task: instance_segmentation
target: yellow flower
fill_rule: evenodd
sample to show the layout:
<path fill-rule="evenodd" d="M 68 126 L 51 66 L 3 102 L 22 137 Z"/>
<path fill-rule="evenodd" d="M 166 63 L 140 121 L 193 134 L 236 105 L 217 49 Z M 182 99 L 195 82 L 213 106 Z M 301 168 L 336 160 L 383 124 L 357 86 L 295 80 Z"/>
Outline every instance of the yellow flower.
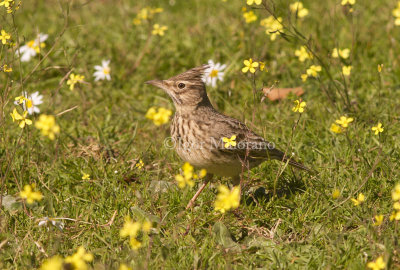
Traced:
<path fill-rule="evenodd" d="M 397 6 L 392 12 L 393 16 L 397 19 L 395 19 L 395 24 L 396 26 L 400 25 L 400 6 L 399 2 Z"/>
<path fill-rule="evenodd" d="M 351 197 L 351 201 L 352 201 L 354 206 L 358 206 L 364 202 L 365 200 L 365 195 L 364 197 L 363 193 L 360 193 L 357 198 L 358 199 L 352 198 Z"/>
<path fill-rule="evenodd" d="M 295 54 L 299 59 L 300 62 L 304 62 L 307 59 L 311 59 L 313 58 L 312 54 L 310 54 L 307 50 L 305 46 L 301 46 L 300 49 L 296 50 L 295 49 Z"/>
<path fill-rule="evenodd" d="M 164 11 L 163 8 L 154 8 L 150 10 L 151 14 L 162 13 Z"/>
<path fill-rule="evenodd" d="M 14 12 L 12 11 L 15 11 L 19 10 L 20 7 L 22 3 L 22 1 L 19 1 L 17 5 L 14 8 L 14 10 L 12 8 L 15 3 L 14 0 L 6 0 L 2 2 L 6 2 L 6 1 L 12 4 L 7 7 L 6 7 L 7 9 L 7 13 L 9 14 Z M 0 4 L 1 6 L 1 2 Z"/>
<path fill-rule="evenodd" d="M 257 17 L 253 11 L 247 11 L 249 12 L 244 12 L 243 15 L 244 19 L 245 17 L 245 22 L 248 24 L 257 20 Z"/>
<path fill-rule="evenodd" d="M 175 176 L 175 180 L 177 181 L 178 185 L 180 188 L 184 188 L 187 185 L 191 187 L 195 186 L 194 185 L 194 181 L 191 179 L 194 178 L 194 174 L 193 173 L 194 169 L 192 165 L 189 164 L 191 163 L 185 162 L 182 168 L 183 175 L 179 174 Z"/>
<path fill-rule="evenodd" d="M 265 63 L 263 62 L 259 62 L 259 67 L 260 71 L 264 71 L 264 68 L 267 73 L 269 71 L 266 69 L 265 68 Z"/>
<path fill-rule="evenodd" d="M 146 233 L 149 233 L 152 227 L 152 223 L 150 222 L 151 221 L 145 220 L 142 225 L 142 231 Z"/>
<path fill-rule="evenodd" d="M 46 259 L 43 263 L 40 268 L 40 270 L 62 270 L 63 268 L 63 258 L 57 255 L 50 258 L 51 259 Z"/>
<path fill-rule="evenodd" d="M 307 70 L 306 72 L 308 77 L 309 76 L 316 77 L 318 75 L 318 71 L 319 73 L 322 69 L 321 66 L 311 65 Z"/>
<path fill-rule="evenodd" d="M 147 118 L 151 120 L 155 117 L 154 116 L 157 112 L 155 107 L 150 107 L 152 108 L 149 108 L 145 116 Z"/>
<path fill-rule="evenodd" d="M 78 83 L 82 83 L 84 78 L 86 78 L 82 75 L 76 74 L 76 75 L 73 73 L 71 73 L 67 82 L 67 85 L 70 85 L 70 89 L 71 91 L 74 90 L 75 84 Z"/>
<path fill-rule="evenodd" d="M 3 45 L 7 43 L 7 39 L 8 41 L 11 37 L 12 36 L 5 31 L 6 30 L 1 30 L 0 40 L 1 40 Z"/>
<path fill-rule="evenodd" d="M 350 53 L 350 49 L 346 48 L 342 50 L 340 49 L 334 48 L 332 53 L 332 57 L 334 58 L 338 58 L 339 56 L 344 59 L 347 59 L 349 57 Z"/>
<path fill-rule="evenodd" d="M 154 35 L 164 36 L 165 32 L 168 28 L 167 26 L 161 26 L 158 24 L 154 24 L 152 32 L 153 36 Z"/>
<path fill-rule="evenodd" d="M 172 111 L 161 107 L 161 108 L 158 109 L 158 112 L 154 117 L 153 121 L 157 126 L 168 123 L 171 115 L 172 115 Z"/>
<path fill-rule="evenodd" d="M 352 66 L 343 66 L 342 68 L 342 72 L 344 76 L 349 76 L 351 72 Z"/>
<path fill-rule="evenodd" d="M 305 82 L 307 80 L 308 76 L 307 74 L 302 74 L 301 77 L 302 81 Z"/>
<path fill-rule="evenodd" d="M 276 20 L 273 16 L 269 16 L 269 17 L 260 21 L 260 25 L 265 27 L 266 31 L 265 32 L 266 34 L 272 36 L 270 37 L 271 41 L 274 41 L 276 39 L 277 35 L 280 35 L 280 33 L 283 33 L 282 18 L 280 17 L 279 16 Z"/>
<path fill-rule="evenodd" d="M 259 65 L 259 63 L 257 62 L 253 62 L 252 58 L 248 59 L 250 60 L 244 60 L 243 62 L 245 66 L 245 67 L 242 68 L 242 72 L 245 73 L 247 73 L 249 70 L 251 73 L 255 73 L 256 69 Z"/>
<path fill-rule="evenodd" d="M 378 65 L 377 69 L 380 74 L 383 68 L 383 64 L 378 64 Z"/>
<path fill-rule="evenodd" d="M 120 270 L 134 270 L 130 267 L 129 267 L 125 264 L 120 264 L 119 268 L 117 269 Z"/>
<path fill-rule="evenodd" d="M 341 116 L 340 119 L 335 121 L 335 122 L 343 127 L 343 128 L 347 128 L 349 123 L 353 122 L 354 119 L 350 117 L 348 118 L 344 116 Z"/>
<path fill-rule="evenodd" d="M 133 270 L 130 266 L 129 268 L 126 264 L 122 264 L 120 265 L 118 270 Z"/>
<path fill-rule="evenodd" d="M 14 0 L 5 0 L 1 2 L 0 1 L 0 6 L 4 6 L 3 5 L 7 8 L 10 7 L 10 2 L 12 4 Z"/>
<path fill-rule="evenodd" d="M 184 173 L 185 174 L 189 174 L 193 172 L 194 168 L 189 162 L 185 162 L 183 166 L 182 165 L 182 169 Z"/>
<path fill-rule="evenodd" d="M 356 1 L 357 0 L 342 0 L 341 5 L 343 5 L 343 6 L 348 4 L 349 5 L 354 5 Z"/>
<path fill-rule="evenodd" d="M 35 187 L 35 184 L 31 184 L 33 185 L 26 185 L 24 186 L 24 190 L 19 193 L 21 194 L 19 194 L 22 199 L 26 199 L 26 200 L 28 204 L 32 204 L 35 202 L 33 201 L 38 201 L 42 200 L 43 196 L 40 191 L 34 191 Z"/>
<path fill-rule="evenodd" d="M 400 220 L 400 211 L 393 211 L 389 219 L 391 221 L 396 220 L 396 221 Z"/>
<path fill-rule="evenodd" d="M 132 21 L 133 24 L 136 25 L 140 25 L 141 24 L 141 20 L 138 18 L 134 18 Z"/>
<path fill-rule="evenodd" d="M 220 211 L 221 213 L 225 213 L 227 210 L 234 209 L 238 208 L 240 203 L 240 186 L 237 186 L 233 187 L 231 191 L 225 186 L 224 185 L 220 185 L 218 189 L 219 193 L 215 202 L 214 206 L 216 211 Z"/>
<path fill-rule="evenodd" d="M 235 147 L 236 145 L 236 135 L 232 135 L 230 138 L 224 137 L 222 139 L 225 144 L 224 145 L 225 148 L 229 148 L 230 146 Z"/>
<path fill-rule="evenodd" d="M 383 222 L 384 216 L 382 215 L 375 215 L 375 221 L 373 225 L 376 226 L 380 226 Z"/>
<path fill-rule="evenodd" d="M 135 167 L 139 169 L 143 168 L 144 164 L 145 163 L 141 160 L 143 159 L 139 159 L 139 161 L 137 161 L 137 164 L 136 162 Z"/>
<path fill-rule="evenodd" d="M 93 260 L 93 256 L 92 254 L 85 251 L 84 247 L 79 247 L 77 251 L 77 252 L 72 255 L 65 258 L 65 263 L 70 265 L 71 267 L 66 269 L 70 269 L 72 266 L 72 269 L 77 270 L 84 270 L 88 269 L 87 262 L 91 262 Z"/>
<path fill-rule="evenodd" d="M 138 234 L 141 228 L 141 223 L 139 222 L 133 222 L 129 216 L 127 216 L 126 215 L 125 220 L 123 227 L 120 231 L 120 236 L 123 237 L 131 237 L 135 238 Z"/>
<path fill-rule="evenodd" d="M 400 202 L 396 202 L 393 204 L 393 208 L 396 210 L 400 210 Z"/>
<path fill-rule="evenodd" d="M 207 173 L 206 169 L 201 169 L 199 173 L 198 177 L 201 178 L 205 177 L 207 174 Z"/>
<path fill-rule="evenodd" d="M 168 123 L 171 115 L 172 115 L 172 111 L 161 107 L 160 107 L 157 112 L 155 107 L 151 107 L 147 112 L 145 117 L 153 121 L 153 123 L 157 126 L 159 126 Z"/>
<path fill-rule="evenodd" d="M 373 270 L 381 270 L 386 268 L 386 263 L 384 261 L 382 256 L 379 256 L 375 261 L 371 262 L 370 261 L 367 265 L 367 267 L 372 269 Z"/>
<path fill-rule="evenodd" d="M 82 180 L 90 180 L 90 174 L 84 173 L 82 177 Z"/>
<path fill-rule="evenodd" d="M 25 125 L 31 125 L 32 123 L 32 121 L 31 120 L 26 118 L 28 112 L 26 111 L 25 110 L 21 116 L 16 109 L 15 107 L 12 113 L 10 113 L 10 114 L 12 118 L 13 122 L 18 121 L 19 121 L 19 127 L 24 129 Z"/>
<path fill-rule="evenodd" d="M 27 108 L 31 108 L 33 106 L 32 101 L 23 96 L 19 96 L 15 98 L 15 100 L 17 103 L 18 104 L 23 104 L 25 101 L 26 103 Z"/>
<path fill-rule="evenodd" d="M 340 193 L 339 189 L 334 189 L 331 196 L 332 196 L 333 199 L 335 199 L 339 198 L 340 194 Z"/>
<path fill-rule="evenodd" d="M 179 188 L 183 188 L 187 185 L 191 187 L 195 186 L 194 185 L 194 180 L 193 182 L 192 178 L 187 177 L 183 176 L 180 174 L 179 174 L 175 176 L 175 180 L 177 181 Z"/>
<path fill-rule="evenodd" d="M 260 5 L 262 2 L 262 0 L 247 0 L 247 5 L 254 5 L 252 4 Z"/>
<path fill-rule="evenodd" d="M 3 67 L 3 71 L 7 73 L 12 72 L 12 67 L 8 67 L 8 66 L 6 63 Z"/>
<path fill-rule="evenodd" d="M 375 135 L 377 135 L 385 130 L 384 129 L 382 126 L 382 123 L 379 122 L 377 125 L 378 126 L 374 126 L 370 129 L 375 132 Z"/>
<path fill-rule="evenodd" d="M 296 13 L 299 18 L 302 18 L 308 15 L 309 12 L 308 9 L 307 9 L 303 7 L 303 3 L 299 1 L 296 2 L 290 5 L 290 10 L 294 13 Z"/>
<path fill-rule="evenodd" d="M 139 13 L 137 14 L 136 18 L 133 19 L 133 24 L 138 25 L 140 25 L 142 20 L 149 20 L 153 18 L 154 16 L 154 14 L 163 12 L 163 9 L 161 8 L 152 8 L 146 7 L 142 9 L 141 9 Z"/>
<path fill-rule="evenodd" d="M 125 217 L 125 222 L 122 229 L 120 231 L 120 236 L 123 237 L 129 237 L 130 239 L 130 244 L 131 248 L 135 250 L 139 249 L 142 245 L 142 243 L 136 239 L 141 229 L 144 233 L 149 233 L 152 227 L 152 223 L 150 221 L 146 220 L 145 220 L 142 225 L 140 222 L 133 222 L 129 216 Z"/>
<path fill-rule="evenodd" d="M 297 112 L 302 113 L 304 112 L 304 108 L 306 107 L 306 102 L 298 100 L 295 100 L 294 103 L 296 104 L 292 109 L 293 112 Z"/>
<path fill-rule="evenodd" d="M 335 133 L 342 133 L 344 130 L 339 126 L 334 123 L 333 122 L 330 128 L 330 132 L 331 131 Z"/>
<path fill-rule="evenodd" d="M 149 8 L 143 8 L 143 10 L 142 8 L 138 14 L 138 18 L 145 20 L 149 19 L 149 12 L 150 14 L 149 10 L 150 12 Z"/>
<path fill-rule="evenodd" d="M 55 139 L 55 135 L 59 133 L 60 131 L 60 127 L 56 124 L 54 116 L 50 115 L 41 114 L 39 117 L 39 120 L 35 122 L 35 127 L 40 130 L 43 136 L 47 136 L 50 140 L 54 140 Z"/>
<path fill-rule="evenodd" d="M 400 200 L 400 184 L 396 184 L 394 191 L 393 189 L 391 196 L 392 194 L 392 199 L 393 201 L 397 201 Z"/>
<path fill-rule="evenodd" d="M 132 249 L 135 250 L 139 249 L 142 245 L 143 244 L 134 237 L 131 237 L 130 240 L 130 242 L 129 242 Z"/>
<path fill-rule="evenodd" d="M 23 103 L 26 99 L 27 98 L 23 96 L 19 96 L 15 98 L 15 101 L 19 104 L 23 104 Z"/>

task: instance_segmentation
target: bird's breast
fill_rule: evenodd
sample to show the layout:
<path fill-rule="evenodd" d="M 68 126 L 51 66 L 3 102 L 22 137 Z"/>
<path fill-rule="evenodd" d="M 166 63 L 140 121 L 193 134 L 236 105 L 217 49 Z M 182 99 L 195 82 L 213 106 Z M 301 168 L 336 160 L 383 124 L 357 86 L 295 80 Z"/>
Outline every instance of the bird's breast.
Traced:
<path fill-rule="evenodd" d="M 212 124 L 196 119 L 191 119 L 180 117 L 175 117 L 171 125 L 171 134 L 177 154 L 185 161 L 198 168 L 204 168 L 210 173 L 222 176 L 237 176 L 242 170 L 242 164 L 239 158 L 228 153 L 221 151 L 222 143 L 220 138 L 215 138 L 210 136 L 209 128 L 213 128 Z"/>

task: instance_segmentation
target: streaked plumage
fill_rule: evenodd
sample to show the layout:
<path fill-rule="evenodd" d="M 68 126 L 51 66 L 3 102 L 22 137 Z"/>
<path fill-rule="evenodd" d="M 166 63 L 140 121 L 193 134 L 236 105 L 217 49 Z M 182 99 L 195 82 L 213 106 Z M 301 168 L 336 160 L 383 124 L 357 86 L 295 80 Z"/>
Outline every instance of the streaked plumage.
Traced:
<path fill-rule="evenodd" d="M 182 159 L 199 168 L 205 168 L 208 173 L 223 176 L 228 176 L 237 179 L 241 172 L 247 170 L 247 167 L 252 168 L 269 159 L 276 159 L 282 161 L 287 161 L 283 152 L 277 149 L 268 149 L 268 146 L 261 149 L 254 148 L 254 144 L 262 144 L 265 146 L 272 145 L 262 137 L 253 132 L 244 124 L 238 120 L 222 114 L 215 110 L 208 98 L 202 77 L 204 71 L 207 66 L 200 66 L 166 80 L 155 80 L 147 82 L 161 88 L 170 96 L 173 101 L 176 108 L 176 112 L 171 125 L 171 136 L 175 140 L 177 153 Z M 229 138 L 233 135 L 236 135 L 237 148 L 225 148 L 221 138 L 225 137 Z M 301 169 L 308 170 L 305 166 L 292 160 L 288 160 L 289 164 Z M 246 146 L 242 149 L 238 149 L 240 144 Z"/>

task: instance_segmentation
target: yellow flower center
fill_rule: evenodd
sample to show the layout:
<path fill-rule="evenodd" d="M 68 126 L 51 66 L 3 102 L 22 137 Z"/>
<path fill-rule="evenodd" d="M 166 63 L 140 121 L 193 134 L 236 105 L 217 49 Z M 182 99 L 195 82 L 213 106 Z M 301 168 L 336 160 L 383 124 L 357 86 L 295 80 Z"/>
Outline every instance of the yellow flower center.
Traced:
<path fill-rule="evenodd" d="M 217 77 L 218 76 L 218 72 L 220 71 L 216 70 L 212 70 L 209 76 L 212 77 Z"/>
<path fill-rule="evenodd" d="M 110 69 L 108 68 L 104 68 L 103 71 L 104 74 L 106 75 L 110 74 Z"/>
<path fill-rule="evenodd" d="M 34 45 L 35 41 L 33 40 L 32 40 L 28 42 L 27 45 L 29 47 L 34 49 L 35 46 Z"/>

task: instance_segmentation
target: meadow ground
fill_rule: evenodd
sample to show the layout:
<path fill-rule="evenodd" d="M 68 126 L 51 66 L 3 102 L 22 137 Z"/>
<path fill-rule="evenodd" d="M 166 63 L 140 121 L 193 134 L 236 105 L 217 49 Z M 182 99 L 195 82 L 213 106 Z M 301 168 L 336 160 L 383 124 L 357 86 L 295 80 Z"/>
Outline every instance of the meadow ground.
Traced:
<path fill-rule="evenodd" d="M 340 0 L 317 1 L 303 0 L 303 7 L 289 9 L 293 1 L 264 0 L 261 5 L 247 5 L 245 0 L 94 1 L 60 0 L 10 2 L 0 0 L 1 56 L 0 89 L 0 165 L 1 193 L 0 226 L 0 269 L 38 268 L 49 258 L 54 265 L 45 269 L 82 269 L 196 269 L 367 269 L 395 269 L 400 267 L 398 231 L 400 188 L 394 189 L 399 180 L 400 65 L 399 61 L 400 11 L 396 1 L 359 1 L 342 5 Z M 158 120 L 146 114 L 152 106 L 174 111 L 173 104 L 165 93 L 143 83 L 153 78 L 167 78 L 204 63 L 210 59 L 227 65 L 223 80 L 208 89 L 210 98 L 217 109 L 243 121 L 255 131 L 318 172 L 314 175 L 288 168 L 275 161 L 265 163 L 243 176 L 243 187 L 240 206 L 223 214 L 214 209 L 219 184 L 230 185 L 229 179 L 217 179 L 203 192 L 192 211 L 183 210 L 201 181 L 193 187 L 178 188 L 175 178 L 183 164 L 173 150 L 163 145 L 169 134 L 168 115 L 163 111 Z M 306 93 L 301 97 L 306 103 L 303 114 L 292 110 L 298 97 L 291 95 L 280 101 L 262 100 L 262 86 L 278 88 L 302 87 Z M 23 111 L 30 103 L 21 97 L 22 104 L 13 103 L 23 90 L 30 94 L 38 91 L 43 97 L 43 104 L 33 103 L 41 111 L 24 117 Z M 255 74 L 242 72 L 243 61 L 250 58 L 266 64 L 263 72 L 257 66 Z M 94 65 L 101 65 L 102 60 L 110 60 L 110 81 L 106 68 L 98 68 L 105 80 L 94 81 Z M 34 40 L 40 32 L 49 36 L 40 40 Z M 382 123 L 383 129 L 371 130 Z M 7 14 L 8 3 L 13 11 Z"/>

